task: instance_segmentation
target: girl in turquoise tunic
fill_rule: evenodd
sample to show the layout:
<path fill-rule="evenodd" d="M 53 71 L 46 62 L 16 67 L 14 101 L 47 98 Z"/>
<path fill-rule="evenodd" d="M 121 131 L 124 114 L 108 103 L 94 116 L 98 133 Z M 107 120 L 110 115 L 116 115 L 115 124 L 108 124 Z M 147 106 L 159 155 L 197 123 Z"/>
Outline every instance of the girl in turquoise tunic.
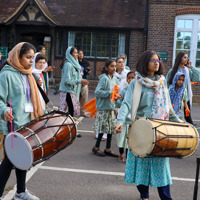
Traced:
<path fill-rule="evenodd" d="M 118 161 L 121 162 L 126 162 L 126 159 L 124 157 L 124 150 L 126 150 L 126 156 L 127 154 L 128 146 L 127 141 L 127 137 L 129 124 L 124 124 L 122 133 L 121 134 L 117 134 L 116 136 L 117 142 L 117 146 L 119 147 L 119 151 L 120 155 L 119 154 Z M 116 108 L 120 108 L 121 105 L 127 90 L 128 86 L 128 85 L 126 86 L 121 90 L 119 94 L 121 97 L 116 100 L 115 102 Z M 130 83 L 135 77 L 135 76 L 134 72 L 128 72 L 126 82 L 127 80 L 127 84 L 131 84 Z"/>
<path fill-rule="evenodd" d="M 132 104 L 133 93 L 136 80 L 142 85 L 142 88 L 140 100 L 136 115 L 136 118 L 143 117 L 151 118 L 155 118 L 163 120 L 168 120 L 179 121 L 179 119 L 169 113 L 172 108 L 169 95 L 167 88 L 167 84 L 162 72 L 163 67 L 159 56 L 156 52 L 152 51 L 146 51 L 139 59 L 136 66 L 136 78 L 130 83 L 126 93 L 125 97 L 118 114 L 117 123 L 115 127 L 116 132 L 121 132 L 126 119 L 131 110 Z M 172 200 L 170 193 L 170 184 L 172 184 L 170 168 L 169 158 L 165 157 L 151 157 L 139 158 L 133 155 L 133 153 L 128 149 L 128 155 L 126 164 L 125 175 L 125 181 L 128 183 L 135 183 L 140 194 L 141 200 L 148 200 L 149 196 L 149 185 L 153 187 L 157 187 L 159 195 L 161 200 Z M 130 121 L 126 121 L 126 123 L 130 123 Z"/>
<path fill-rule="evenodd" d="M 116 70 L 116 62 L 113 60 L 107 60 L 105 64 L 105 66 L 102 72 L 103 73 L 99 78 L 99 82 L 96 89 L 95 88 L 96 103 L 97 115 L 94 126 L 96 132 L 100 133 L 99 134 L 96 143 L 92 150 L 93 153 L 98 156 L 103 156 L 107 155 L 108 156 L 117 157 L 111 149 L 111 144 L 112 134 L 116 133 L 115 132 L 114 130 L 115 124 L 115 116 L 114 112 L 115 108 L 115 104 L 111 99 L 112 92 L 114 85 L 118 85 L 118 81 L 114 74 Z M 107 133 L 107 139 L 106 148 L 103 153 L 100 149 L 99 150 L 101 140 L 103 135 L 103 133 Z"/>

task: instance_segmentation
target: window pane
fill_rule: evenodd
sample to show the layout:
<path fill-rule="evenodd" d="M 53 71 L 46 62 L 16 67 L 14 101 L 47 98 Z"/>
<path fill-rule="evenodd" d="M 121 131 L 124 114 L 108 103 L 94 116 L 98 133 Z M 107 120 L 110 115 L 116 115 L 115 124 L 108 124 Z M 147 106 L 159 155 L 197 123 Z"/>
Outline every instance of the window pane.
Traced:
<path fill-rule="evenodd" d="M 184 49 L 190 49 L 191 48 L 191 44 L 190 41 L 184 41 Z"/>
<path fill-rule="evenodd" d="M 184 28 L 192 29 L 193 25 L 193 20 L 185 20 L 185 27 Z"/>
<path fill-rule="evenodd" d="M 57 56 L 61 56 L 63 52 L 62 53 L 63 47 L 63 33 L 61 32 L 57 32 L 56 37 L 56 54 Z"/>
<path fill-rule="evenodd" d="M 120 33 L 100 32 L 80 32 L 76 31 L 74 32 L 69 32 L 68 37 L 68 46 L 75 46 L 78 50 L 81 49 L 83 50 L 85 56 L 88 57 L 110 58 L 114 58 L 118 57 L 119 51 L 125 52 L 125 34 Z"/>
<path fill-rule="evenodd" d="M 196 58 L 199 59 L 200 59 L 200 51 L 197 51 Z"/>
<path fill-rule="evenodd" d="M 200 49 L 200 41 L 198 41 L 197 44 L 197 49 Z"/>
<path fill-rule="evenodd" d="M 196 67 L 200 67 L 200 60 L 196 60 Z"/>
<path fill-rule="evenodd" d="M 181 41 L 177 41 L 176 44 L 176 48 L 179 49 L 183 49 L 183 42 Z"/>
<path fill-rule="evenodd" d="M 183 32 L 177 32 L 177 40 L 182 40 L 183 38 Z"/>
<path fill-rule="evenodd" d="M 178 20 L 178 28 L 184 28 L 184 20 Z"/>
<path fill-rule="evenodd" d="M 191 32 L 184 32 L 184 40 L 191 40 L 191 34 L 192 36 Z"/>

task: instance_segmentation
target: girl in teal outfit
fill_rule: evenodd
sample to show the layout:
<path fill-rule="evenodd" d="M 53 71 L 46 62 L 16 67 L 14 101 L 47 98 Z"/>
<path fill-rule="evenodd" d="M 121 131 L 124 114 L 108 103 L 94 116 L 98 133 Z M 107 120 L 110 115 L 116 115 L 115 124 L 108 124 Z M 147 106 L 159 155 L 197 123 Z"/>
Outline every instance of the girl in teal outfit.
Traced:
<path fill-rule="evenodd" d="M 173 68 L 170 69 L 166 77 L 166 79 L 168 83 L 168 85 L 172 85 L 172 81 L 176 73 L 176 72 L 180 72 L 184 73 L 185 77 L 185 87 L 187 91 L 187 104 L 189 108 L 189 110 L 192 104 L 192 95 L 193 97 L 192 91 L 191 82 L 195 82 L 200 81 L 200 73 L 198 69 L 196 67 L 192 66 L 192 63 L 188 61 L 188 56 L 186 52 L 179 52 L 177 56 L 176 57 L 175 62 Z M 193 124 L 191 113 L 190 114 L 187 118 L 186 115 L 186 113 L 184 111 L 185 119 L 186 121 L 192 124 Z M 184 110 L 186 109 L 185 107 Z"/>
<path fill-rule="evenodd" d="M 143 117 L 151 118 L 155 118 L 163 120 L 169 120 L 179 121 L 179 119 L 171 115 L 170 111 L 172 108 L 169 95 L 167 88 L 167 84 L 162 72 L 163 67 L 159 56 L 156 52 L 152 51 L 146 51 L 139 59 L 136 66 L 136 78 L 130 83 L 128 88 L 123 102 L 120 108 L 117 119 L 117 124 L 115 128 L 116 132 L 121 132 L 126 119 L 131 110 L 132 104 L 133 93 L 136 80 L 142 85 L 142 89 L 139 104 L 136 115 L 136 118 Z M 128 151 L 128 155 L 126 164 L 125 175 L 125 181 L 128 183 L 135 183 L 140 194 L 142 200 L 149 200 L 149 184 L 153 187 L 157 187 L 159 195 L 161 200 L 172 200 L 170 193 L 170 184 L 172 184 L 170 168 L 169 158 L 165 157 L 151 157 L 139 158 L 133 155 L 132 151 Z M 132 123 L 127 120 L 126 123 Z"/>
<path fill-rule="evenodd" d="M 96 143 L 92 150 L 93 153 L 98 156 L 103 156 L 108 155 L 106 156 L 118 157 L 111 150 L 111 144 L 112 134 L 116 133 L 115 132 L 114 130 L 115 124 L 115 116 L 114 112 L 115 108 L 115 104 L 111 99 L 112 92 L 114 85 L 118 85 L 118 81 L 114 74 L 116 70 L 116 62 L 113 60 L 107 60 L 105 64 L 105 66 L 102 72 L 103 73 L 99 78 L 99 82 L 95 90 L 96 102 L 97 115 L 94 126 L 96 132 L 100 133 L 99 134 Z M 99 150 L 101 140 L 103 135 L 103 133 L 107 133 L 107 139 L 106 148 L 103 153 L 100 149 Z"/>
<path fill-rule="evenodd" d="M 25 124 L 38 117 L 44 115 L 44 111 L 41 104 L 39 96 L 38 88 L 34 78 L 32 75 L 32 68 L 33 60 L 35 49 L 31 44 L 22 42 L 18 44 L 10 51 L 9 56 L 0 74 L 0 118 L 6 122 L 12 122 L 14 131 Z M 17 184 L 17 190 L 13 200 L 39 200 L 39 198 L 31 194 L 26 188 L 26 175 L 27 171 L 15 168 Z M 0 166 L 0 200 L 3 200 L 2 194 L 3 196 L 4 189 L 12 171 L 13 165 L 6 155 Z M 9 126 L 5 126 L 3 129 L 5 135 L 10 133 Z M 10 99 L 12 103 L 12 113 L 10 112 L 9 101 Z"/>

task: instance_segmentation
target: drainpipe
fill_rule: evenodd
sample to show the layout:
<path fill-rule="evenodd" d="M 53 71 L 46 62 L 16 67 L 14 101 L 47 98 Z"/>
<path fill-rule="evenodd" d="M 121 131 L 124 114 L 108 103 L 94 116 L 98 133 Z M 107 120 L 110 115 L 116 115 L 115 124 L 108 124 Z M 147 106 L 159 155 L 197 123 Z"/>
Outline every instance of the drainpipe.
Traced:
<path fill-rule="evenodd" d="M 145 20 L 144 35 L 144 51 L 148 50 L 147 49 L 147 45 L 148 31 L 148 27 L 149 13 L 149 0 L 146 0 L 146 5 L 145 16 Z"/>

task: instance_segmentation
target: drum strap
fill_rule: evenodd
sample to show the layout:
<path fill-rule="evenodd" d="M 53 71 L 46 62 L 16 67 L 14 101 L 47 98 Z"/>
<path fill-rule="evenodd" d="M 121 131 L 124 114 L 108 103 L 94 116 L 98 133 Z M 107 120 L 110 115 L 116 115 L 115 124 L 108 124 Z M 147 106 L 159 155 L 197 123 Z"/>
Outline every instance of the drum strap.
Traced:
<path fill-rule="evenodd" d="M 49 100 L 50 101 L 48 97 L 38 83 L 36 82 L 39 90 L 46 104 L 48 104 Z"/>
<path fill-rule="evenodd" d="M 134 90 L 132 101 L 131 117 L 132 123 L 135 119 L 138 108 L 140 100 L 142 90 L 142 86 L 137 80 L 137 78 L 135 83 Z"/>

